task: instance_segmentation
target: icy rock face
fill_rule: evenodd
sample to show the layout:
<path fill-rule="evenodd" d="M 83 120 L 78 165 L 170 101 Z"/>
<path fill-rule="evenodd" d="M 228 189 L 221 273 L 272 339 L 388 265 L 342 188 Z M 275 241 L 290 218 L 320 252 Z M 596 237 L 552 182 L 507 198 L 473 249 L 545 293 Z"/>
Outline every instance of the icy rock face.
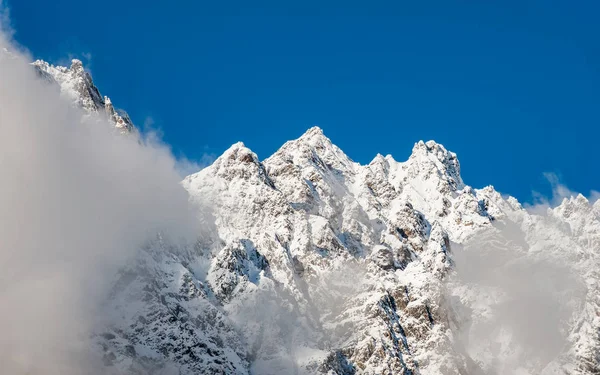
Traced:
<path fill-rule="evenodd" d="M 108 97 L 102 96 L 93 82 L 90 74 L 84 70 L 81 60 L 73 59 L 70 67 L 55 66 L 41 60 L 37 60 L 32 64 L 38 73 L 42 78 L 50 83 L 58 85 L 62 95 L 68 98 L 76 105 L 82 107 L 88 114 L 104 114 L 120 131 L 128 133 L 134 130 L 134 126 L 129 117 L 125 112 L 116 110 Z"/>
<path fill-rule="evenodd" d="M 248 363 L 246 346 L 236 328 L 216 303 L 209 286 L 197 277 L 197 264 L 194 260 L 201 254 L 200 249 L 189 252 L 173 249 L 159 238 L 142 250 L 134 263 L 123 269 L 113 289 L 113 294 L 104 314 L 109 322 L 96 332 L 95 342 L 107 367 L 119 374 L 192 374 L 199 373 L 222 374 L 247 374 Z"/>

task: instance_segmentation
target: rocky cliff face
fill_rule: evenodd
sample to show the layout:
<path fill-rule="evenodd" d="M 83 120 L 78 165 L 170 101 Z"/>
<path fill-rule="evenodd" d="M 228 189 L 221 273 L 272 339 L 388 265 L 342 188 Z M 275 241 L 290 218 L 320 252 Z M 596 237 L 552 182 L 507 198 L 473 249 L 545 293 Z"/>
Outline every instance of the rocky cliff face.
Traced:
<path fill-rule="evenodd" d="M 97 115 L 99 114 L 107 116 L 110 121 L 115 125 L 115 127 L 123 132 L 130 132 L 134 130 L 134 126 L 129 117 L 124 111 L 116 110 L 108 97 L 102 96 L 93 82 L 90 74 L 84 70 L 82 62 L 74 58 L 70 67 L 54 66 L 42 60 L 37 60 L 32 64 L 42 79 L 56 85 L 60 90 L 61 94 L 77 105 L 84 109 L 88 113 Z"/>
<path fill-rule="evenodd" d="M 475 190 L 462 181 L 458 156 L 433 141 L 416 143 L 407 162 L 378 154 L 368 166 L 355 163 L 328 139 L 316 126 L 263 161 L 241 143 L 235 144 L 210 166 L 182 180 L 192 199 L 209 208 L 196 245 L 178 249 L 158 236 L 122 272 L 106 309 L 111 323 L 98 330 L 95 340 L 108 368 L 126 373 L 233 374 L 600 374 L 598 263 L 600 247 L 600 205 L 578 195 L 539 215 L 525 210 L 515 198 L 502 196 L 491 186 Z M 45 79 L 58 83 L 62 93 L 91 113 L 106 112 L 117 128 L 129 133 L 134 128 L 127 115 L 117 114 L 107 98 L 102 98 L 79 61 L 66 69 L 38 61 L 34 65 Z"/>

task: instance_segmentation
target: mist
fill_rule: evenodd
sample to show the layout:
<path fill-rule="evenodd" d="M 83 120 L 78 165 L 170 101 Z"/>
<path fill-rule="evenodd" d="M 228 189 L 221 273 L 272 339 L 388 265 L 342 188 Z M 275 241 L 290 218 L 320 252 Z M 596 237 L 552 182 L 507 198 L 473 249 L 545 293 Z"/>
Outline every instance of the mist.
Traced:
<path fill-rule="evenodd" d="M 474 237 L 463 246 L 455 246 L 454 256 L 456 270 L 450 286 L 463 295 L 462 327 L 459 336 L 461 344 L 472 357 L 485 363 L 484 374 L 520 373 L 525 374 L 538 374 L 550 369 L 568 349 L 568 330 L 573 314 L 581 309 L 585 298 L 586 286 L 574 267 L 561 262 L 546 252 L 532 253 L 523 233 L 517 224 L 511 221 L 496 223 L 493 228 Z"/>
<path fill-rule="evenodd" d="M 0 36 L 0 302 L 0 367 L 3 373 L 14 375 L 74 375 L 103 373 L 98 360 L 92 354 L 89 337 L 105 297 L 118 269 L 130 259 L 147 240 L 163 232 L 173 241 L 192 242 L 197 226 L 196 216 L 190 207 L 187 193 L 180 184 L 180 167 L 168 148 L 152 137 L 119 134 L 103 116 L 87 116 L 61 99 L 56 88 L 38 79 L 34 70 L 28 63 L 32 59 L 9 40 L 10 35 L 4 32 Z"/>

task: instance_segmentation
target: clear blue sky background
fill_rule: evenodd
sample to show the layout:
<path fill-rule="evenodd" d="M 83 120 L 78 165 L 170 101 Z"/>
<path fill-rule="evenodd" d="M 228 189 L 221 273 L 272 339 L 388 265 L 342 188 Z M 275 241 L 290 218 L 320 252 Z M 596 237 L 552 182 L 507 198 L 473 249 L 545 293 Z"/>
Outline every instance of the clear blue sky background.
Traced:
<path fill-rule="evenodd" d="M 600 3 L 596 1 L 487 1 L 465 0 L 365 2 L 281 1 L 156 1 L 8 0 L 16 39 L 37 57 L 55 62 L 91 54 L 88 65 L 99 88 L 140 125 L 150 116 L 176 152 L 198 160 L 206 153 L 219 155 L 231 144 L 240 140 L 265 159 L 285 141 L 297 137 L 315 123 L 354 160 L 366 164 L 378 153 L 394 155 L 397 160 L 406 160 L 415 141 L 434 139 L 459 155 L 466 183 L 478 188 L 491 183 L 499 190 L 530 202 L 532 189 L 549 194 L 549 186 L 541 173 L 556 172 L 571 189 L 585 193 L 600 188 L 597 160 L 600 129 Z"/>

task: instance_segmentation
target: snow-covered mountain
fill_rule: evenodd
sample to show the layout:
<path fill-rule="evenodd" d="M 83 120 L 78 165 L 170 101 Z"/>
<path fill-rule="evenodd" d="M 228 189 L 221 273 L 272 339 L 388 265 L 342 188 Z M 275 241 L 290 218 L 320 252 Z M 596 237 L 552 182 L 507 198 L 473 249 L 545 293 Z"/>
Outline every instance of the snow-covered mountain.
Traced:
<path fill-rule="evenodd" d="M 114 124 L 116 128 L 123 132 L 130 132 L 134 130 L 134 126 L 126 112 L 115 109 L 110 99 L 106 96 L 102 96 L 93 82 L 90 74 L 85 70 L 81 61 L 77 59 L 73 59 L 70 67 L 55 66 L 39 59 L 32 64 L 41 78 L 55 85 L 60 89 L 60 94 L 82 108 L 88 113 L 105 115 Z"/>
<path fill-rule="evenodd" d="M 390 156 L 377 155 L 369 165 L 356 164 L 316 126 L 297 139 L 284 144 L 275 154 L 262 161 L 242 143 L 234 144 L 209 166 L 181 181 L 192 201 L 210 209 L 198 231 L 198 241 L 193 247 L 175 247 L 159 236 L 122 270 L 106 308 L 107 324 L 96 331 L 95 342 L 109 369 L 126 373 L 243 374 L 600 374 L 600 292 L 598 288 L 600 257 L 600 203 L 593 204 L 579 194 L 540 214 L 526 209 L 513 197 L 503 196 L 491 186 L 475 190 L 462 180 L 457 156 L 434 141 L 416 143 L 408 159 L 401 163 Z M 34 65 L 42 77 L 57 84 L 63 94 L 92 114 L 105 111 L 116 127 L 130 133 L 134 128 L 128 117 L 115 111 L 107 97 L 102 97 L 81 64 L 75 59 L 71 68 L 55 67 L 38 60 Z"/>

